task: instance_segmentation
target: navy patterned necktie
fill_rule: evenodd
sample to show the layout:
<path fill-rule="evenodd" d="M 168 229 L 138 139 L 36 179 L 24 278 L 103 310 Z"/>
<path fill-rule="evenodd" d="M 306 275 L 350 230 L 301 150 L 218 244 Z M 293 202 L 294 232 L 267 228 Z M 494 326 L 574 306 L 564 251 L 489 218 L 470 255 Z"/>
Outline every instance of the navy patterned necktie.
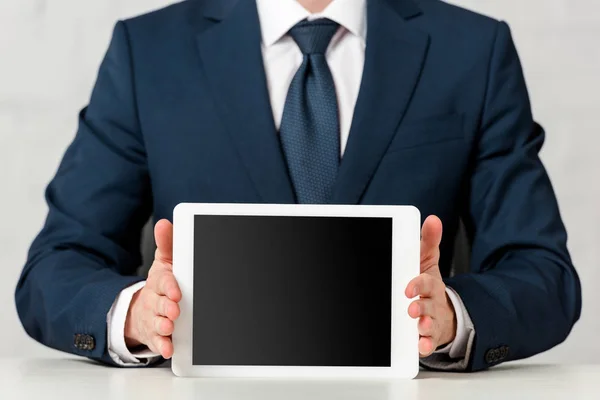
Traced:
<path fill-rule="evenodd" d="M 294 26 L 289 33 L 300 49 L 304 56 L 302 64 L 293 79 L 289 89 L 284 109 L 280 130 L 280 137 L 290 176 L 294 186 L 298 203 L 324 204 L 330 200 L 334 183 L 337 176 L 340 160 L 340 131 L 337 99 L 334 82 L 325 57 L 326 50 L 339 25 L 329 19 L 319 19 L 312 21 L 303 21 Z"/>

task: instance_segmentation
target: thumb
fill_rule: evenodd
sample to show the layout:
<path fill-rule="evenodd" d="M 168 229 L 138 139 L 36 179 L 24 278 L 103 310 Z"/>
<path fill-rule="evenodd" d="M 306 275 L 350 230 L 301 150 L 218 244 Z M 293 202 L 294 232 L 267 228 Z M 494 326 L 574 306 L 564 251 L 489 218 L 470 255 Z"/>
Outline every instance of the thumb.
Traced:
<path fill-rule="evenodd" d="M 436 216 L 431 215 L 427 218 L 423 224 L 421 238 L 421 264 L 422 268 L 428 269 L 430 266 L 435 265 L 439 262 L 439 248 L 442 238 L 442 221 Z M 426 272 L 422 270 L 421 273 Z"/>
<path fill-rule="evenodd" d="M 173 226 L 171 222 L 166 219 L 162 219 L 156 224 L 154 229 L 155 241 L 157 245 L 157 249 L 156 253 L 155 258 L 165 262 L 172 263 L 173 235 Z"/>
<path fill-rule="evenodd" d="M 429 248 L 436 248 L 440 245 L 442 237 L 442 223 L 440 219 L 434 215 L 430 215 L 425 221 L 422 227 L 422 242 Z"/>

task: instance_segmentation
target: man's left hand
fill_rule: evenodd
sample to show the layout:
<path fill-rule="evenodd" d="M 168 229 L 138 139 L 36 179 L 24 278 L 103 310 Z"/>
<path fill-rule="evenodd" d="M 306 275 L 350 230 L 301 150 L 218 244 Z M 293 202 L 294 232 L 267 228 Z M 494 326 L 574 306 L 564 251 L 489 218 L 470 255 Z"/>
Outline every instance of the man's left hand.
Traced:
<path fill-rule="evenodd" d="M 454 308 L 446 292 L 446 287 L 442 279 L 439 267 L 440 252 L 439 247 L 442 237 L 442 222 L 437 216 L 429 216 L 425 221 L 422 228 L 421 239 L 420 275 L 411 281 L 408 285 L 405 292 L 406 296 L 411 299 L 420 296 L 420 298 L 411 303 L 408 309 L 409 316 L 415 319 L 419 318 L 418 326 L 419 334 L 419 352 L 422 358 L 432 354 L 437 348 L 453 341 L 456 334 L 456 320 Z"/>

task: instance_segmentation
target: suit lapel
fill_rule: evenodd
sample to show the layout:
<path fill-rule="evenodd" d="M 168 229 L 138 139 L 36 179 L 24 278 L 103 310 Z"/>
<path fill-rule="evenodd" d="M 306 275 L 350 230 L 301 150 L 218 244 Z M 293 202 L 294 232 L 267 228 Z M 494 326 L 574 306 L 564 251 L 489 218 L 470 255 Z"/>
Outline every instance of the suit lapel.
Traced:
<path fill-rule="evenodd" d="M 294 193 L 280 145 L 272 115 L 261 50 L 261 33 L 255 1 L 239 0 L 218 1 L 214 0 L 204 10 L 206 17 L 217 22 L 197 35 L 197 42 L 204 74 L 211 88 L 224 124 L 262 201 L 266 203 L 294 203 Z"/>
<path fill-rule="evenodd" d="M 429 35 L 408 27 L 406 19 L 418 14 L 419 10 L 415 4 L 408 0 L 369 0 L 367 9 L 368 29 L 364 71 L 349 138 L 341 165 L 332 200 L 336 204 L 355 204 L 359 202 L 368 184 L 376 170 L 408 106 L 420 76 L 429 44 Z"/>

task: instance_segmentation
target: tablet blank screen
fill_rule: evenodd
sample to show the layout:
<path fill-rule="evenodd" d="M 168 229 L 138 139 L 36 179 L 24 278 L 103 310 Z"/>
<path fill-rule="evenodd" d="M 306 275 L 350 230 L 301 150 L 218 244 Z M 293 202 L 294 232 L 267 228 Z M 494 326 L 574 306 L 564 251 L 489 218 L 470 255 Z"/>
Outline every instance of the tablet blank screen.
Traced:
<path fill-rule="evenodd" d="M 230 216 L 196 215 L 194 228 L 193 365 L 318 366 L 390 367 L 391 299 L 392 218 L 255 216 Z"/>

